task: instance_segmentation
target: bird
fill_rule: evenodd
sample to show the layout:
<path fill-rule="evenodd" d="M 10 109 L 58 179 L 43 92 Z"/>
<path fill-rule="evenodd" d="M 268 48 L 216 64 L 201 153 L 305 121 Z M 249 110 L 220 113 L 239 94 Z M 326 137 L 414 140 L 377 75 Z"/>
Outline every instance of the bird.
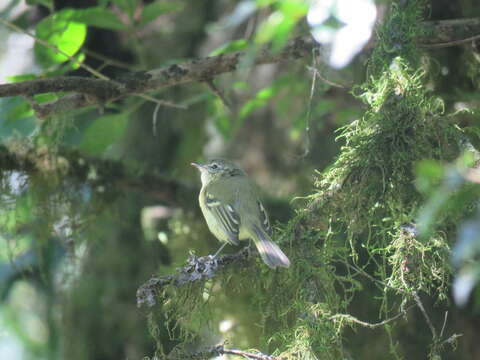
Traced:
<path fill-rule="evenodd" d="M 220 241 L 224 243 L 215 255 L 216 257 L 226 244 L 239 245 L 240 240 L 252 239 L 264 263 L 271 268 L 290 266 L 290 261 L 277 244 L 272 241 L 272 229 L 265 209 L 258 197 L 256 187 L 244 170 L 234 163 L 225 159 L 212 159 L 207 164 L 190 163 L 200 171 L 202 187 L 199 194 L 199 203 L 210 232 Z"/>

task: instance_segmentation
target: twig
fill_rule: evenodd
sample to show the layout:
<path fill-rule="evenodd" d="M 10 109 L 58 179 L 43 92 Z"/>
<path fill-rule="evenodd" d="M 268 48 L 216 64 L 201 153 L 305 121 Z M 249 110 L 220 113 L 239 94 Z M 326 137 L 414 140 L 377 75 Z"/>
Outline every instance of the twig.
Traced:
<path fill-rule="evenodd" d="M 279 360 L 283 358 L 279 357 L 278 357 L 261 353 L 253 353 L 235 349 L 223 349 L 223 354 L 229 354 L 234 355 L 241 356 L 248 359 L 263 360 Z"/>
<path fill-rule="evenodd" d="M 450 337 L 442 341 L 439 345 L 439 346 L 443 346 L 445 344 L 451 344 L 455 342 L 457 338 L 458 338 L 464 335 L 462 334 L 452 334 Z"/>
<path fill-rule="evenodd" d="M 472 36 L 467 38 L 455 40 L 449 42 L 432 44 L 421 44 L 418 46 L 425 48 L 442 48 L 460 45 L 474 41 L 478 39 L 480 39 L 480 34 L 478 35 Z"/>
<path fill-rule="evenodd" d="M 346 89 L 347 87 L 347 86 L 333 82 L 334 81 L 329 80 L 322 76 L 321 72 L 315 67 L 307 66 L 307 69 L 312 72 L 321 80 L 331 86 L 334 87 L 342 89 Z"/>
<path fill-rule="evenodd" d="M 152 115 L 152 131 L 154 136 L 158 135 L 157 134 L 157 127 L 158 113 L 160 109 L 161 105 L 159 104 L 158 103 L 155 107 L 154 111 Z"/>
<path fill-rule="evenodd" d="M 93 58 L 95 58 L 104 62 L 104 66 L 114 66 L 120 68 L 126 69 L 130 71 L 136 71 L 140 70 L 137 66 L 133 65 L 105 56 L 90 49 L 84 49 L 85 53 L 89 56 Z"/>
<path fill-rule="evenodd" d="M 181 64 L 174 64 L 164 68 L 132 73 L 128 78 L 114 81 L 92 69 L 88 70 L 107 82 L 102 84 L 109 90 L 115 90 L 110 93 L 104 90 L 97 93 L 94 88 L 89 90 L 88 94 L 93 96 L 83 96 L 86 92 L 84 85 L 75 89 L 74 81 L 67 90 L 78 93 L 66 96 L 50 103 L 39 105 L 39 117 L 46 117 L 75 109 L 114 101 L 126 96 L 135 95 L 145 97 L 149 100 L 157 102 L 142 93 L 186 83 L 205 80 L 221 74 L 235 71 L 246 54 L 241 52 L 231 53 L 194 60 Z M 279 53 L 273 53 L 265 49 L 258 52 L 255 65 L 285 62 L 295 60 L 304 57 L 319 46 L 312 38 L 305 38 L 297 37 Z M 49 92 L 56 92 L 65 91 L 64 82 L 71 77 L 63 77 L 62 82 L 56 83 L 57 78 L 21 82 L 13 84 L 6 84 L 0 85 L 0 97 L 24 95 L 19 88 L 26 89 L 35 84 L 37 90 L 31 95 Z M 47 80 L 49 84 L 48 90 L 40 85 Z M 161 105 L 170 105 L 164 101 Z M 19 31 L 26 32 L 17 27 Z M 75 59 L 71 61 L 79 61 Z"/>
<path fill-rule="evenodd" d="M 120 88 L 120 94 L 113 93 L 105 97 L 103 92 L 84 96 L 83 87 L 69 89 L 77 94 L 61 98 L 51 103 L 39 105 L 38 111 L 40 117 L 45 117 L 79 108 L 106 103 L 127 96 L 135 95 L 139 96 L 148 91 L 196 81 L 203 81 L 207 78 L 212 78 L 221 74 L 235 71 L 242 62 L 242 58 L 248 55 L 244 52 L 239 52 L 200 59 L 181 64 L 175 64 L 166 68 L 134 73 L 128 84 L 114 81 L 92 68 L 69 56 L 54 46 L 30 33 L 1 18 L 0 22 L 11 28 L 29 35 L 42 44 L 65 56 L 71 61 L 80 66 L 101 79 L 108 81 L 108 88 L 116 90 Z M 417 38 L 418 46 L 428 48 L 436 45 L 447 46 L 455 45 L 460 41 L 470 41 L 477 38 L 480 28 L 480 18 L 425 22 L 424 26 L 429 36 L 424 36 Z M 258 52 L 253 65 L 269 64 L 295 60 L 309 56 L 313 49 L 320 49 L 319 45 L 310 37 L 296 37 L 279 53 L 273 53 L 265 49 Z M 0 97 L 24 95 L 10 89 L 5 89 L 4 85 L 0 85 Z M 51 88 L 50 92 L 57 92 L 64 91 L 59 84 L 57 88 Z M 158 100 L 146 97 L 145 98 L 158 104 Z M 31 83 L 27 82 L 17 84 L 24 84 L 28 87 Z M 42 90 L 34 94 L 44 93 Z M 162 105 L 170 106 L 169 102 Z M 50 79 L 55 83 L 56 78 Z M 43 81 L 48 79 L 38 80 Z"/>
<path fill-rule="evenodd" d="M 226 97 L 223 91 L 216 86 L 213 79 L 211 78 L 208 79 L 204 81 L 208 86 L 211 91 L 220 98 L 222 102 L 227 109 L 231 110 L 231 105 L 227 98 Z"/>
<path fill-rule="evenodd" d="M 425 309 L 416 291 L 412 291 L 412 296 L 413 294 L 414 299 L 421 311 L 425 319 L 435 341 L 437 338 L 437 334 L 432 322 Z"/>
<path fill-rule="evenodd" d="M 440 333 L 440 338 L 444 337 L 443 336 L 444 331 L 446 326 L 448 315 L 448 311 L 445 312 L 444 320 Z"/>
<path fill-rule="evenodd" d="M 411 290 L 409 293 L 411 294 L 418 307 L 419 307 L 423 315 L 432 334 L 433 340 L 435 344 L 438 340 L 437 334 L 432 322 L 426 311 L 420 298 L 418 294 L 415 290 Z M 408 291 L 409 287 L 403 275 L 403 270 L 401 270 L 401 278 L 402 282 Z"/>
<path fill-rule="evenodd" d="M 422 35 L 417 38 L 417 45 L 422 48 L 435 48 L 455 46 L 478 39 L 480 32 L 480 18 L 464 18 L 459 19 L 436 21 L 428 21 L 423 24 L 425 35 Z"/>
<path fill-rule="evenodd" d="M 233 264 L 248 260 L 250 253 L 250 248 L 246 247 L 235 254 L 216 257 L 210 255 L 201 257 L 191 256 L 187 261 L 187 265 L 178 269 L 176 274 L 159 277 L 154 276 L 144 284 L 139 287 L 136 294 L 138 307 L 145 305 L 152 308 L 156 303 L 156 299 L 161 290 L 166 286 L 172 284 L 175 286 L 182 286 L 186 284 L 215 277 L 219 270 Z"/>
<path fill-rule="evenodd" d="M 70 61 L 87 71 L 100 79 L 92 79 L 77 77 L 65 77 L 46 79 L 41 79 L 11 84 L 0 85 L 0 97 L 8 96 L 27 95 L 34 95 L 49 92 L 73 91 L 94 96 L 96 98 L 80 97 L 75 98 L 75 101 L 66 102 L 62 102 L 60 106 L 54 107 L 62 112 L 70 110 L 67 104 L 74 105 L 85 104 L 84 106 L 95 104 L 103 105 L 103 102 L 107 100 L 111 101 L 119 98 L 124 85 L 115 81 L 74 57 L 69 55 L 57 47 L 10 22 L 0 18 L 0 22 L 6 26 L 14 30 L 25 34 L 31 37 L 40 44 L 66 57 Z M 172 104 L 171 102 L 158 100 L 146 94 L 138 94 L 132 93 L 132 94 L 161 105 L 184 109 L 187 107 L 183 105 Z M 53 108 L 36 104 L 31 105 L 39 117 L 47 117 L 51 115 L 48 109 Z M 24 90 L 20 93 L 14 93 L 22 90 Z M 85 86 L 86 83 L 91 85 Z"/>
<path fill-rule="evenodd" d="M 377 283 L 377 285 L 383 289 L 385 287 L 395 291 L 397 291 L 405 294 L 408 292 L 400 288 L 397 288 L 393 286 L 389 285 L 389 284 L 375 278 L 362 269 L 356 266 L 352 265 L 345 261 L 341 261 L 343 264 L 355 271 L 359 274 L 364 276 L 371 280 L 372 282 Z"/>
<path fill-rule="evenodd" d="M 6 26 L 16 31 L 24 34 L 32 38 L 41 45 L 46 47 L 66 57 L 70 61 L 79 66 L 100 79 L 109 80 L 109 78 L 97 71 L 91 67 L 83 63 L 79 60 L 71 56 L 64 52 L 60 49 L 44 40 L 40 38 L 26 30 L 21 28 L 14 24 L 4 19 L 0 18 L 0 22 Z"/>
<path fill-rule="evenodd" d="M 407 308 L 403 310 L 399 313 L 392 317 L 377 323 L 370 323 L 363 321 L 360 320 L 353 316 L 349 314 L 336 314 L 332 316 L 329 317 L 329 319 L 335 321 L 339 319 L 342 320 L 355 323 L 368 328 L 372 329 L 380 327 L 385 325 L 396 320 L 402 316 L 405 316 L 407 312 L 415 306 L 416 305 L 412 305 Z"/>
<path fill-rule="evenodd" d="M 260 352 L 249 352 L 237 349 L 228 349 L 224 347 L 224 343 L 205 350 L 198 351 L 194 353 L 186 354 L 182 352 L 176 352 L 169 354 L 167 358 L 170 360 L 184 359 L 195 360 L 205 360 L 218 357 L 224 355 L 232 355 L 245 358 L 243 359 L 262 360 L 280 360 L 285 359 L 281 357 L 264 354 Z"/>

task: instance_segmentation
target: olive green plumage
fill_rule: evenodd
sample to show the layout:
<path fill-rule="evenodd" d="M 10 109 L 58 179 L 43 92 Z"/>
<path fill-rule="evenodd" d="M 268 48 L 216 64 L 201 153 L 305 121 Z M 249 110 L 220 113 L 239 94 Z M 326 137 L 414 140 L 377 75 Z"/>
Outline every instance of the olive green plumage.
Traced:
<path fill-rule="evenodd" d="M 201 172 L 202 187 L 199 197 L 200 206 L 210 231 L 222 242 L 238 245 L 240 240 L 251 238 L 254 242 L 265 264 L 272 268 L 279 266 L 286 267 L 290 266 L 290 261 L 282 251 L 271 239 L 272 232 L 266 211 L 258 198 L 255 186 L 244 171 L 232 162 L 221 159 L 215 159 L 204 165 L 193 163 Z"/>

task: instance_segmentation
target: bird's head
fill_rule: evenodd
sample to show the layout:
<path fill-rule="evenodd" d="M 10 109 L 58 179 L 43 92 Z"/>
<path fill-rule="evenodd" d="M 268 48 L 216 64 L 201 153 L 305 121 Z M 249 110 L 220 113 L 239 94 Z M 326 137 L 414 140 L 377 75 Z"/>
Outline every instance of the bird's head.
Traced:
<path fill-rule="evenodd" d="M 201 175 L 202 184 L 205 185 L 215 180 L 223 178 L 228 178 L 234 176 L 245 176 L 246 174 L 239 166 L 232 162 L 224 159 L 213 159 L 205 164 L 192 163 L 190 164 L 194 166 L 200 171 Z"/>

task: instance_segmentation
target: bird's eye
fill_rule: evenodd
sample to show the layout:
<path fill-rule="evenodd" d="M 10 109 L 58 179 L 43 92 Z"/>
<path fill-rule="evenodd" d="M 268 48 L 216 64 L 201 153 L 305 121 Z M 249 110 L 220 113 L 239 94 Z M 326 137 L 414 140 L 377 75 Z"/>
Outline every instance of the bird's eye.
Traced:
<path fill-rule="evenodd" d="M 213 169 L 217 169 L 218 167 L 218 165 L 214 163 L 214 164 L 211 165 L 212 170 Z"/>

